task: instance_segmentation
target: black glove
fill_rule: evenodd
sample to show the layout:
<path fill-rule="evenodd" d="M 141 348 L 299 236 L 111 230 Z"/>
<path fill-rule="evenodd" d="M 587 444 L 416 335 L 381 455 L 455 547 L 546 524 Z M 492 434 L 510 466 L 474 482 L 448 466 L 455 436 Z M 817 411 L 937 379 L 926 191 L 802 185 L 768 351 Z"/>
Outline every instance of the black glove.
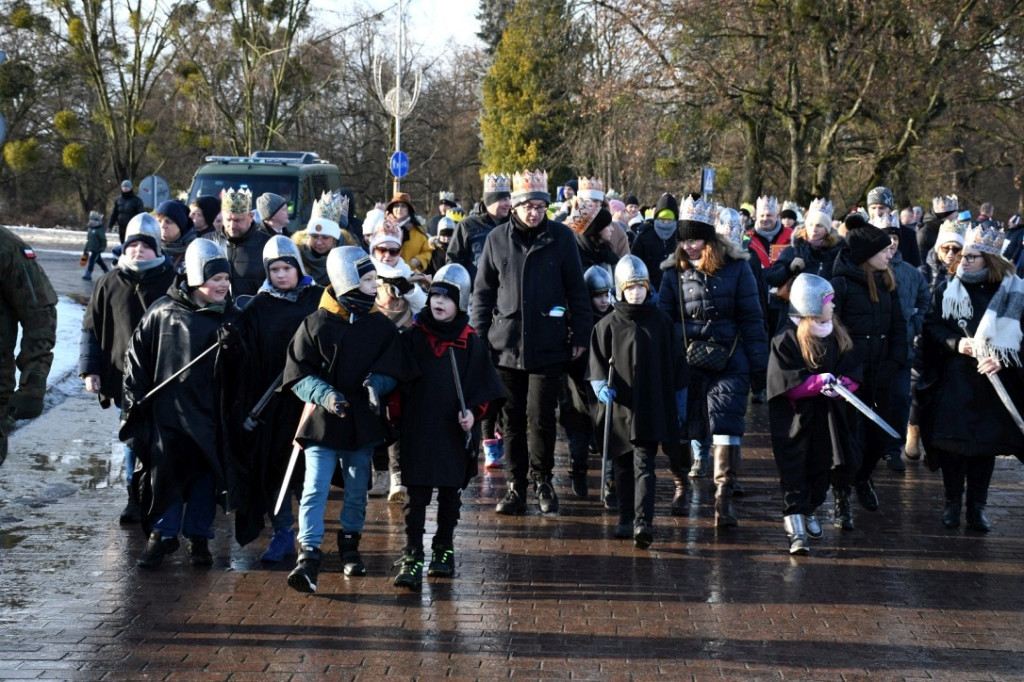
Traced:
<path fill-rule="evenodd" d="M 412 291 L 415 285 L 406 278 L 404 277 L 395 277 L 393 278 L 385 278 L 385 282 L 392 286 L 403 296 Z"/>
<path fill-rule="evenodd" d="M 222 349 L 228 351 L 239 351 L 241 347 L 240 335 L 238 326 L 231 322 L 222 324 L 218 329 L 217 334 L 218 341 Z"/>
<path fill-rule="evenodd" d="M 324 407 L 340 418 L 344 418 L 349 404 L 342 393 L 333 390 L 326 398 Z"/>
<path fill-rule="evenodd" d="M 377 387 L 375 386 L 371 377 L 367 377 L 363 384 L 367 391 L 369 407 L 374 414 L 379 416 L 381 413 L 381 402 Z"/>

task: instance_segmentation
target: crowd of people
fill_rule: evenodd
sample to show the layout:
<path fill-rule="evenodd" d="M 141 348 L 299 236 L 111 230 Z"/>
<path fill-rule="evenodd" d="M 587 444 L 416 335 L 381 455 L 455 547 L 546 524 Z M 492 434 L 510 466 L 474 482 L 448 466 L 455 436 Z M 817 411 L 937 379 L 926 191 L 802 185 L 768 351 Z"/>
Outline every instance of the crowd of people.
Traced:
<path fill-rule="evenodd" d="M 406 535 L 394 584 L 418 591 L 424 576 L 453 577 L 462 491 L 483 466 L 505 470 L 507 485 L 496 514 L 523 515 L 533 499 L 542 514 L 558 513 L 554 452 L 559 422 L 568 438 L 572 496 L 590 498 L 591 466 L 600 457 L 598 497 L 619 516 L 613 534 L 645 549 L 655 541 L 655 455 L 666 454 L 675 491 L 668 513 L 684 516 L 687 478 L 713 478 L 715 527 L 737 527 L 747 403 L 767 403 L 781 493 L 780 512 L 792 554 L 807 554 L 826 517 L 842 532 L 854 529 L 853 501 L 870 512 L 883 505 L 871 479 L 878 464 L 902 472 L 906 456 L 942 470 L 946 502 L 939 519 L 947 528 L 959 528 L 965 491 L 967 528 L 985 533 L 987 496 L 996 455 L 1024 456 L 1023 282 L 1016 272 L 1024 255 L 1018 217 L 999 225 L 986 204 L 973 219 L 952 195 L 936 197 L 928 214 L 897 210 L 890 190 L 879 186 L 841 220 L 825 198 L 803 208 L 766 196 L 737 209 L 717 205 L 706 196 L 662 194 L 648 209 L 635 196 L 611 195 L 599 178 L 579 178 L 560 188 L 554 203 L 544 170 L 485 176 L 483 198 L 467 212 L 452 192 L 440 192 L 437 215 L 425 222 L 407 194 L 399 193 L 358 220 L 347 195 L 324 193 L 303 229 L 288 235 L 287 207 L 281 197 L 231 189 L 186 205 L 174 199 L 126 221 L 118 266 L 98 280 L 83 321 L 80 372 L 87 390 L 120 409 L 128 491 L 121 522 L 141 525 L 149 539 L 137 565 L 153 570 L 184 541 L 191 565 L 212 564 L 209 546 L 217 505 L 234 513 L 236 541 L 245 546 L 271 532 L 263 561 L 296 560 L 287 584 L 301 592 L 316 592 L 325 548 L 325 508 L 331 484 L 344 487 L 336 544 L 346 576 L 367 573 L 359 551 L 369 496 L 404 504 Z M 436 495 L 437 525 L 428 562 L 424 544 L 426 509 Z M 818 519 L 831 488 L 834 509 Z"/>

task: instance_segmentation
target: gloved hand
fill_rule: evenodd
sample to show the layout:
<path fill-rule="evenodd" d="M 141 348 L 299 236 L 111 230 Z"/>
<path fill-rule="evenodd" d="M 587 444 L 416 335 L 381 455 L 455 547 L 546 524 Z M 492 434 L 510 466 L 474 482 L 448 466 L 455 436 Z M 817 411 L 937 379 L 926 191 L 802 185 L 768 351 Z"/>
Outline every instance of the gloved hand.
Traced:
<path fill-rule="evenodd" d="M 603 386 L 600 390 L 597 395 L 599 402 L 606 404 L 611 403 L 617 395 L 616 391 L 608 386 Z"/>
<path fill-rule="evenodd" d="M 43 396 L 30 396 L 20 391 L 16 391 L 10 398 L 8 402 L 9 413 L 12 418 L 17 420 L 34 418 L 40 415 L 44 406 Z"/>
<path fill-rule="evenodd" d="M 333 390 L 326 398 L 324 407 L 340 418 L 344 418 L 349 404 L 342 393 Z"/>
<path fill-rule="evenodd" d="M 406 278 L 404 277 L 394 277 L 392 278 L 383 278 L 386 283 L 392 286 L 403 296 L 412 291 L 415 285 Z"/>
<path fill-rule="evenodd" d="M 804 259 L 799 257 L 795 257 L 791 262 L 789 268 L 793 273 L 798 273 L 804 270 L 806 266 Z"/>
<path fill-rule="evenodd" d="M 233 323 L 230 322 L 222 324 L 218 329 L 217 334 L 218 341 L 222 349 L 228 351 L 239 351 L 241 348 L 241 343 L 239 335 L 239 327 Z"/>
<path fill-rule="evenodd" d="M 821 386 L 820 390 L 822 394 L 828 397 L 834 397 L 837 395 L 830 385 L 836 382 L 836 378 L 832 373 L 817 373 L 816 378 Z"/>
<path fill-rule="evenodd" d="M 380 397 L 378 391 L 370 377 L 367 377 L 363 384 L 367 391 L 368 401 L 371 411 L 376 415 L 380 415 L 381 411 L 381 406 Z"/>

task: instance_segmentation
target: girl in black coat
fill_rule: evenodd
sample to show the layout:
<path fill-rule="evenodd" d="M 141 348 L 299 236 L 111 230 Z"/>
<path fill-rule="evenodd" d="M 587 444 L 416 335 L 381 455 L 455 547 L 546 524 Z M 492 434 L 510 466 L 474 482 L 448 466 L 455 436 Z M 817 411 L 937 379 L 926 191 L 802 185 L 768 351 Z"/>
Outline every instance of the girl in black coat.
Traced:
<path fill-rule="evenodd" d="M 422 584 L 426 508 L 436 487 L 437 491 L 437 530 L 433 540 L 428 576 L 453 577 L 455 569 L 453 538 L 461 507 L 460 492 L 476 474 L 479 428 L 474 426 L 492 403 L 504 399 L 504 391 L 485 345 L 468 323 L 467 310 L 471 284 L 467 270 L 459 264 L 449 264 L 439 270 L 432 281 L 427 304 L 417 315 L 412 327 L 401 336 L 421 373 L 416 380 L 404 385 L 401 391 L 401 467 L 403 484 L 408 488 L 405 510 L 406 544 L 395 586 L 418 591 Z M 452 360 L 458 368 L 460 387 L 456 386 Z"/>
<path fill-rule="evenodd" d="M 615 284 L 618 301 L 613 312 L 598 322 L 591 336 L 589 375 L 594 391 L 606 410 L 611 409 L 611 434 L 605 447 L 614 467 L 615 484 L 619 505 L 619 522 L 614 535 L 620 538 L 633 537 L 636 548 L 648 548 L 653 540 L 655 476 L 654 462 L 659 443 L 663 444 L 670 461 L 679 461 L 677 392 L 685 387 L 689 378 L 682 346 L 669 317 L 655 307 L 650 298 L 650 284 L 645 266 L 639 258 L 627 254 L 615 269 Z"/>
<path fill-rule="evenodd" d="M 783 516 L 792 554 L 809 554 L 806 537 L 819 538 L 823 534 L 815 512 L 826 498 L 830 470 L 859 457 L 852 445 L 852 418 L 849 405 L 828 388 L 830 382 L 838 381 L 851 390 L 856 390 L 860 376 L 849 335 L 834 314 L 834 291 L 828 280 L 809 274 L 799 274 L 790 289 L 790 313 L 771 343 L 768 374 L 769 414 L 773 453 L 779 473 L 783 497 Z"/>
<path fill-rule="evenodd" d="M 921 435 L 930 467 L 942 469 L 946 503 L 941 522 L 948 528 L 959 528 L 962 498 L 966 487 L 966 520 L 969 528 L 986 533 L 991 526 L 984 512 L 996 455 L 1013 455 L 1024 461 L 1024 437 L 996 392 L 989 377 L 997 377 L 1005 387 L 1018 413 L 1024 409 L 1024 371 L 1020 362 L 1024 333 L 1024 282 L 1014 274 L 1014 266 L 999 254 L 1003 239 L 996 229 L 979 226 L 968 231 L 962 257 L 955 275 L 935 289 L 932 307 L 926 318 L 923 335 L 924 367 L 918 387 L 921 409 Z"/>
<path fill-rule="evenodd" d="M 895 279 L 888 265 L 893 251 L 890 238 L 886 232 L 866 223 L 862 216 L 854 214 L 847 218 L 847 245 L 841 250 L 834 266 L 832 284 L 835 290 L 835 314 L 842 319 L 853 341 L 855 354 L 863 369 L 863 377 L 858 396 L 884 420 L 890 421 L 890 383 L 894 373 L 908 362 L 906 324 L 896 289 Z M 877 511 L 879 502 L 870 477 L 891 438 L 877 425 L 859 417 L 856 428 L 863 458 L 859 467 L 854 467 L 852 461 L 833 470 L 833 486 L 838 514 L 835 519 L 836 526 L 845 529 L 853 529 L 853 516 L 848 502 L 851 482 L 855 484 L 858 501 L 866 510 Z"/>

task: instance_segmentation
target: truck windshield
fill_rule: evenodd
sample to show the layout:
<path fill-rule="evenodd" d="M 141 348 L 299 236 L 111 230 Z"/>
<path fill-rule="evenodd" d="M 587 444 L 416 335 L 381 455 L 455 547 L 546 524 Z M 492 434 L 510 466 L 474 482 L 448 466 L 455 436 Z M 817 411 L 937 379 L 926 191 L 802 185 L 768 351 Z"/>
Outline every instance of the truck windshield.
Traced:
<path fill-rule="evenodd" d="M 286 200 L 290 218 L 294 218 L 298 188 L 298 180 L 296 176 L 254 175 L 243 176 L 236 174 L 202 173 L 196 175 L 189 193 L 188 201 L 189 205 L 198 196 L 209 196 L 220 197 L 222 191 L 226 189 L 239 189 L 243 187 L 248 187 L 252 193 L 254 210 L 257 197 L 267 192 L 278 194 Z"/>

